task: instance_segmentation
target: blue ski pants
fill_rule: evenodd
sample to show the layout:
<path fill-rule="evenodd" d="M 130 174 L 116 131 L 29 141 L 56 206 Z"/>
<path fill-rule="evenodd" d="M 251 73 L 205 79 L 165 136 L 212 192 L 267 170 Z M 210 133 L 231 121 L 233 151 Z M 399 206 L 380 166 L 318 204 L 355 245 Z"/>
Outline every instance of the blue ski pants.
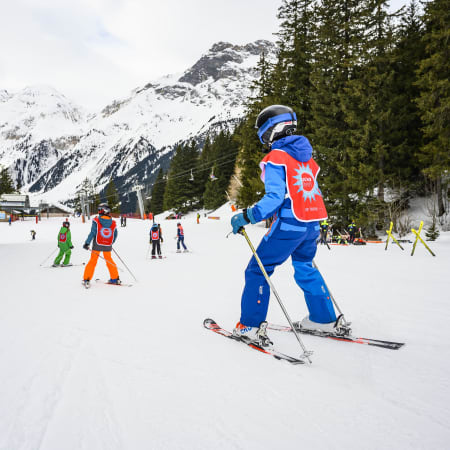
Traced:
<path fill-rule="evenodd" d="M 178 236 L 177 245 L 177 250 L 180 250 L 180 242 L 183 247 L 185 251 L 187 248 L 185 244 L 184 243 L 184 236 Z"/>
<path fill-rule="evenodd" d="M 291 255 L 294 271 L 294 278 L 299 287 L 303 290 L 306 303 L 309 313 L 310 320 L 319 323 L 328 323 L 336 320 L 336 316 L 330 296 L 320 272 L 311 265 L 317 249 L 316 241 L 319 235 L 319 222 L 299 222 L 295 225 L 283 222 L 278 219 L 272 226 L 269 232 L 263 239 L 257 249 L 257 253 L 270 277 L 274 273 L 275 267 L 283 263 Z M 270 288 L 253 255 L 245 272 L 245 285 L 241 302 L 241 315 L 240 322 L 247 326 L 258 327 L 262 321 L 266 320 L 270 294 Z"/>

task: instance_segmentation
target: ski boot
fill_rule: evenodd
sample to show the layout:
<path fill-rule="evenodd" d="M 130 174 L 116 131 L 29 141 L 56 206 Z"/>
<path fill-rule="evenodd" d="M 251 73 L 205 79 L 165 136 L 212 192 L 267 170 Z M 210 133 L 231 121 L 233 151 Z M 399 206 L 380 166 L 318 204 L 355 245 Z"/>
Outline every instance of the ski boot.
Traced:
<path fill-rule="evenodd" d="M 61 265 L 53 263 L 52 266 L 53 267 L 58 267 Z"/>
<path fill-rule="evenodd" d="M 327 334 L 325 335 L 347 336 L 351 334 L 350 323 L 347 322 L 342 314 L 334 322 L 324 323 L 320 323 L 311 321 L 307 315 L 302 321 L 298 322 L 294 322 L 294 326 L 297 330 L 311 333 L 320 335 Z"/>
<path fill-rule="evenodd" d="M 118 278 L 116 279 L 109 279 L 108 284 L 119 285 L 121 284 L 121 280 Z"/>
<path fill-rule="evenodd" d="M 164 257 L 161 255 L 159 255 L 159 259 L 162 259 Z"/>
<path fill-rule="evenodd" d="M 182 252 L 186 253 L 190 251 L 188 249 L 183 249 L 185 250 Z"/>
<path fill-rule="evenodd" d="M 259 327 L 248 327 L 238 322 L 235 327 L 233 331 L 233 335 L 240 338 L 242 340 L 250 340 L 263 347 L 268 347 L 274 344 L 267 335 L 267 321 L 262 321 Z"/>
<path fill-rule="evenodd" d="M 156 259 L 156 256 L 154 255 L 153 254 L 151 259 Z"/>
<path fill-rule="evenodd" d="M 89 289 L 90 287 L 90 280 L 88 279 L 84 280 L 83 279 L 82 283 L 86 289 Z"/>

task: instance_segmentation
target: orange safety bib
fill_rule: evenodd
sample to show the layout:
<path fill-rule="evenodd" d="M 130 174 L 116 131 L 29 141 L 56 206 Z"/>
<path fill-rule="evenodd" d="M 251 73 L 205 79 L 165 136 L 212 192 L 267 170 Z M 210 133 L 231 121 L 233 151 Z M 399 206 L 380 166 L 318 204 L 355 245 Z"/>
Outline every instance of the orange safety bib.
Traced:
<path fill-rule="evenodd" d="M 316 179 L 320 169 L 318 165 L 312 158 L 306 162 L 300 162 L 296 160 L 283 150 L 274 149 L 261 161 L 260 166 L 262 171 L 261 178 L 264 183 L 265 176 L 265 168 L 268 163 L 278 166 L 284 166 L 286 175 L 286 183 L 288 195 L 291 200 L 293 214 L 297 220 L 305 222 L 317 221 L 327 219 L 327 212 L 324 203 L 322 194 Z"/>
<path fill-rule="evenodd" d="M 110 228 L 104 227 L 101 224 L 101 223 L 97 217 L 93 219 L 97 224 L 97 228 L 96 241 L 98 245 L 107 246 L 111 246 L 113 242 L 114 236 L 114 231 L 116 227 L 116 223 L 113 219 L 112 224 Z"/>

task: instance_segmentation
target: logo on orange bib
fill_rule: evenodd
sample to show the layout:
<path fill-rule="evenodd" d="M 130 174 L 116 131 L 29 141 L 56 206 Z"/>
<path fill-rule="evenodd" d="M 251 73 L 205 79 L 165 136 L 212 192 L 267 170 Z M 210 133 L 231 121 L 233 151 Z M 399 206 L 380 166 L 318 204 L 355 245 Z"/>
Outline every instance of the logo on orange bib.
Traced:
<path fill-rule="evenodd" d="M 102 228 L 100 229 L 100 233 L 105 239 L 109 239 L 112 235 L 112 230 L 109 228 Z"/>
<path fill-rule="evenodd" d="M 303 200 L 307 200 L 311 201 L 315 200 L 316 195 L 321 196 L 320 190 L 309 165 L 298 164 L 298 168 L 293 169 L 298 174 L 292 177 L 298 182 L 293 182 L 293 186 L 298 186 L 297 194 L 301 192 L 303 196 Z"/>

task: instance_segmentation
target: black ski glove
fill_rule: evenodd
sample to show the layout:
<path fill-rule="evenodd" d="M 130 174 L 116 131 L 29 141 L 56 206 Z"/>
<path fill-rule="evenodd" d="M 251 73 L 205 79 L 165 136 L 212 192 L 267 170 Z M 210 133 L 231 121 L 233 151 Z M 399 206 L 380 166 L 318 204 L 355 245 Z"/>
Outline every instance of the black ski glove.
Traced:
<path fill-rule="evenodd" d="M 163 243 L 163 238 L 161 236 L 160 241 L 161 239 L 161 243 Z"/>
<path fill-rule="evenodd" d="M 71 247 L 70 245 L 70 249 L 73 249 L 74 248 L 73 244 Z"/>
<path fill-rule="evenodd" d="M 85 250 L 89 250 L 89 244 L 85 243 L 83 246 L 83 247 Z"/>

